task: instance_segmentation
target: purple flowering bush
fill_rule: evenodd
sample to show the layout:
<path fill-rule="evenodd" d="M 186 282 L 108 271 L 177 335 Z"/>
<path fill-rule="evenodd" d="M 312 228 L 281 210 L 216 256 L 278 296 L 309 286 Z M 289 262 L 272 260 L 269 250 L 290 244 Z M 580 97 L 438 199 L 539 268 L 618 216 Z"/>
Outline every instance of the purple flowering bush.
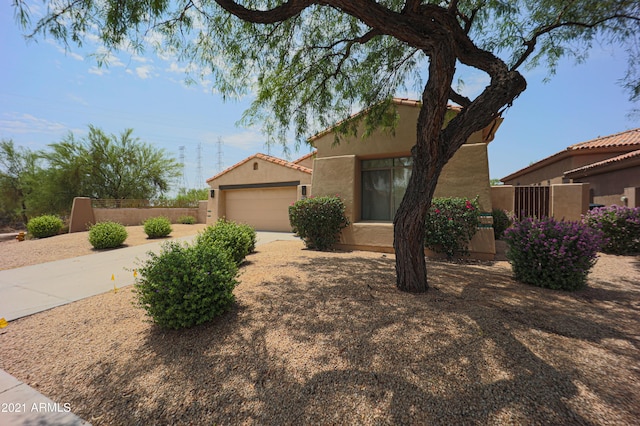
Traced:
<path fill-rule="evenodd" d="M 602 232 L 605 240 L 602 250 L 604 253 L 623 255 L 640 253 L 640 207 L 632 208 L 613 205 L 613 206 L 597 208 L 590 211 L 583 217 L 583 222 L 592 228 Z"/>
<path fill-rule="evenodd" d="M 582 288 L 586 283 L 586 279 L 590 270 L 595 264 L 602 241 L 601 234 L 580 222 L 573 222 L 557 221 L 552 218 L 535 219 L 530 217 L 514 222 L 513 226 L 506 230 L 503 238 L 507 243 L 508 247 L 506 255 L 511 264 L 516 279 L 522 282 L 545 288 L 564 290 L 576 290 Z"/>
<path fill-rule="evenodd" d="M 446 197 L 448 198 L 434 198 L 430 209 L 427 215 L 426 220 L 425 247 L 438 253 L 444 253 L 450 259 L 459 256 L 468 255 L 468 244 L 477 231 L 480 221 L 480 214 L 478 196 L 473 200 L 462 198 Z"/>

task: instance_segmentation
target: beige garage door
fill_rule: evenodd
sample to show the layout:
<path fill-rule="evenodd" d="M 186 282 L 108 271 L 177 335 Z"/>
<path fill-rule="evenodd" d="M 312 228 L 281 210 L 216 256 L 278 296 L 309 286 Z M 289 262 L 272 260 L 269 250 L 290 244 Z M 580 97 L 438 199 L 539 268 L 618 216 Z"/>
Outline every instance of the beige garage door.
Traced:
<path fill-rule="evenodd" d="M 226 218 L 237 222 L 246 223 L 252 226 L 257 230 L 266 231 L 274 231 L 291 232 L 288 216 L 288 208 L 292 203 L 296 201 L 297 193 L 297 187 L 286 187 L 282 188 L 269 188 L 225 190 Z"/>

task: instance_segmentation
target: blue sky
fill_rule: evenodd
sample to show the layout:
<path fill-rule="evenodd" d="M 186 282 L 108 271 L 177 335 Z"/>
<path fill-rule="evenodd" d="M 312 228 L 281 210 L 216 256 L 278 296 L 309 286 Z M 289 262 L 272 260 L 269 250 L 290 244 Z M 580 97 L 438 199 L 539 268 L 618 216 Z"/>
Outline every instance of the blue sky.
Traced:
<path fill-rule="evenodd" d="M 87 54 L 99 48 L 89 40 L 85 49 L 72 48 L 67 52 L 52 39 L 25 42 L 20 27 L 16 24 L 10 2 L 3 0 L 0 4 L 0 104 L 0 139 L 11 139 L 17 144 L 35 150 L 45 148 L 47 144 L 60 141 L 71 131 L 80 137 L 86 134 L 89 123 L 109 133 L 118 134 L 126 128 L 133 128 L 135 137 L 162 148 L 179 159 L 179 146 L 184 146 L 186 181 L 189 187 L 203 187 L 205 182 L 198 182 L 197 146 L 201 146 L 201 175 L 205 180 L 218 172 L 218 139 L 222 140 L 223 169 L 257 152 L 268 152 L 259 129 L 242 128 L 235 125 L 248 105 L 249 100 L 225 102 L 205 84 L 187 86 L 184 82 L 184 65 L 169 57 L 161 58 L 151 53 L 141 57 L 122 52 L 111 58 L 109 67 L 98 68 L 94 59 Z M 629 115 L 639 105 L 628 102 L 628 95 L 616 81 L 625 76 L 626 58 L 614 46 L 594 50 L 585 64 L 576 65 L 568 61 L 563 63 L 548 83 L 542 83 L 548 72 L 543 67 L 526 73 L 528 88 L 504 115 L 504 121 L 489 149 L 490 172 L 491 178 L 500 178 L 563 149 L 568 145 L 619 132 L 640 126 L 640 114 Z M 462 73 L 468 95 L 476 94 L 486 83 L 486 77 L 472 73 Z M 271 147 L 270 155 L 283 156 L 281 148 Z M 291 154 L 290 160 L 306 154 L 309 148 Z"/>

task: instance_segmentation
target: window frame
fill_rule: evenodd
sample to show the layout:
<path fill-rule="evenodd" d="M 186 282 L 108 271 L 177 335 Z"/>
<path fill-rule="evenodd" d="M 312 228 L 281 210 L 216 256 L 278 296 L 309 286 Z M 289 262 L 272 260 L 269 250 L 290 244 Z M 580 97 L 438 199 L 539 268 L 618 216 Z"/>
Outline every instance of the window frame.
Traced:
<path fill-rule="evenodd" d="M 361 182 L 360 189 L 360 217 L 362 221 L 381 222 L 385 223 L 392 222 L 399 205 L 396 205 L 396 193 L 398 189 L 396 185 L 395 170 L 408 170 L 409 172 L 406 181 L 408 185 L 408 178 L 410 178 L 413 166 L 413 161 L 412 156 L 400 156 L 377 158 L 367 158 L 361 159 L 360 166 L 360 178 Z M 365 211 L 366 206 L 365 199 L 365 184 L 366 180 L 364 176 L 366 172 L 380 172 L 386 171 L 389 184 L 388 202 L 388 206 L 389 217 L 385 219 L 365 217 Z M 379 166 L 375 165 L 367 166 L 367 163 L 372 164 L 376 164 L 373 162 L 381 162 Z M 384 165 L 385 161 L 390 162 L 390 164 Z M 404 196 L 405 187 L 402 194 Z"/>

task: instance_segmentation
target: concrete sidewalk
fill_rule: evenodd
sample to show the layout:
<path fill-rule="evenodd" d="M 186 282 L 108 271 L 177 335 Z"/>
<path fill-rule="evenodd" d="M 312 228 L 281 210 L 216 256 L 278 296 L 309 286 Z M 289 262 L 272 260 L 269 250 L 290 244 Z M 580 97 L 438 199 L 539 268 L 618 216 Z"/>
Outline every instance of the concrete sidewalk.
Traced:
<path fill-rule="evenodd" d="M 163 241 L 148 244 L 111 250 L 95 254 L 14 269 L 0 271 L 0 317 L 10 321 L 85 298 L 113 290 L 114 285 L 119 288 L 133 284 L 134 280 L 133 271 L 147 256 L 148 251 L 159 252 Z M 70 412 L 74 407 L 68 407 L 63 401 L 57 404 L 0 369 L 0 425 L 84 425 L 89 424 Z M 294 234 L 274 232 L 257 232 L 257 246 L 279 240 L 295 240 Z M 191 242 L 195 236 L 190 236 L 172 240 Z M 8 328 L 0 329 L 0 334 L 12 326 L 9 322 Z"/>

